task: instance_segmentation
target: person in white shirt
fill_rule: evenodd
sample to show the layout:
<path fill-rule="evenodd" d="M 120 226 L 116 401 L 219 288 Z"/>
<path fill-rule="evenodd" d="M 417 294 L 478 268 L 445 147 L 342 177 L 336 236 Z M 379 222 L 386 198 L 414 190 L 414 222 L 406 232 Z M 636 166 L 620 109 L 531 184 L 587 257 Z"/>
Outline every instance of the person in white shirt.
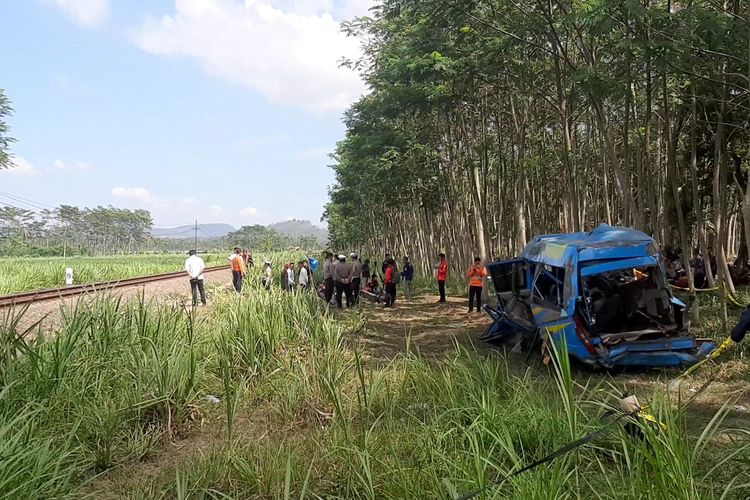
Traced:
<path fill-rule="evenodd" d="M 263 279 L 263 284 L 266 290 L 270 290 L 272 282 L 272 266 L 270 260 L 265 260 L 264 264 Z"/>
<path fill-rule="evenodd" d="M 294 291 L 295 285 L 295 280 L 294 263 L 290 262 L 287 270 L 288 280 L 288 291 Z"/>
<path fill-rule="evenodd" d="M 298 285 L 302 291 L 306 291 L 309 286 L 309 273 L 305 262 L 302 261 L 298 263 L 300 267 L 298 279 Z"/>
<path fill-rule="evenodd" d="M 189 256 L 185 262 L 185 270 L 189 276 L 192 295 L 193 306 L 197 306 L 198 294 L 199 291 L 202 305 L 205 306 L 207 302 L 205 293 L 203 273 L 206 267 L 202 258 L 196 255 L 196 250 L 189 250 Z"/>

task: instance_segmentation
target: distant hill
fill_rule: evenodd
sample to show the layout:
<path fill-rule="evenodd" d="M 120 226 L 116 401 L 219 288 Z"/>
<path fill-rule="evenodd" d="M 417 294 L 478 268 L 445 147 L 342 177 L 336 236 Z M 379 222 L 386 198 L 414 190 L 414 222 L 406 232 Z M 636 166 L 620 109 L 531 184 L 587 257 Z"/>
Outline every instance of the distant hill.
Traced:
<path fill-rule="evenodd" d="M 278 231 L 279 233 L 293 241 L 299 241 L 300 238 L 311 237 L 315 238 L 320 245 L 326 245 L 328 238 L 328 233 L 327 229 L 313 225 L 310 221 L 291 219 L 289 220 L 269 225 L 268 228 Z"/>
<path fill-rule="evenodd" d="M 173 238 L 177 239 L 188 238 L 193 238 L 195 234 L 195 226 L 186 226 L 188 225 L 170 228 L 153 228 L 151 231 L 152 236 L 156 238 Z M 231 232 L 235 231 L 235 227 L 229 224 L 219 223 L 212 224 L 198 224 L 198 239 L 215 238 L 220 238 L 225 236 Z"/>

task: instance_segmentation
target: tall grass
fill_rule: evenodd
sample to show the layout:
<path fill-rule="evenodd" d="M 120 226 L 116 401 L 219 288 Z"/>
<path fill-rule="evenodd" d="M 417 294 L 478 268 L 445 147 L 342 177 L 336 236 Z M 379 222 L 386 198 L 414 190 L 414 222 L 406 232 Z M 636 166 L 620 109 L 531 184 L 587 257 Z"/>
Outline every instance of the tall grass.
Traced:
<path fill-rule="evenodd" d="M 373 360 L 355 338 L 362 318 L 355 314 L 332 315 L 312 294 L 287 294 L 275 288 L 268 293 L 252 280 L 242 295 L 218 294 L 210 308 L 199 313 L 141 301 L 126 303 L 110 298 L 97 299 L 68 312 L 58 336 L 20 342 L 11 322 L 3 333 L 5 350 L 0 367 L 0 497 L 17 498 L 101 497 L 154 498 L 446 498 L 500 481 L 514 471 L 601 426 L 622 388 L 590 383 L 572 370 L 563 351 L 550 369 L 522 368 L 498 353 L 483 353 L 461 347 L 436 362 L 411 351 L 386 362 Z M 701 415 L 657 392 L 640 398 L 650 399 L 652 412 L 668 425 L 665 431 L 636 421 L 640 437 L 634 437 L 617 424 L 602 438 L 546 465 L 512 478 L 484 492 L 484 498 L 747 498 L 748 429 L 729 429 L 726 406 L 696 425 Z M 160 462 L 158 451 L 172 452 L 172 442 L 198 434 L 211 439 L 196 452 Z M 153 477 L 129 477 L 132 465 L 153 460 Z M 208 394 L 218 396 L 218 406 L 204 400 Z"/>
<path fill-rule="evenodd" d="M 161 273 L 182 271 L 185 259 L 185 255 L 134 255 L 130 256 L 54 258 L 0 258 L 0 294 L 4 294 L 46 288 L 60 287 L 65 285 L 65 267 L 74 268 L 74 280 L 76 284 L 83 284 L 129 278 Z M 206 255 L 204 258 L 208 266 L 226 265 L 226 256 L 218 255 Z"/>

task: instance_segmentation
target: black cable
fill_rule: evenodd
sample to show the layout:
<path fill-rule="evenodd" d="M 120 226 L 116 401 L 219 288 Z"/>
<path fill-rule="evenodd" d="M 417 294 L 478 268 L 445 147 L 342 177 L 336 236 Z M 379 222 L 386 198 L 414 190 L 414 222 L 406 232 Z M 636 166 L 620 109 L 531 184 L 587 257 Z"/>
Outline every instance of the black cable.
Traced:
<path fill-rule="evenodd" d="M 53 209 L 58 208 L 49 205 L 26 198 L 4 192 L 0 192 L 0 196 L 13 199 L 19 202 L 24 203 L 29 205 L 33 205 L 43 209 L 46 208 Z"/>

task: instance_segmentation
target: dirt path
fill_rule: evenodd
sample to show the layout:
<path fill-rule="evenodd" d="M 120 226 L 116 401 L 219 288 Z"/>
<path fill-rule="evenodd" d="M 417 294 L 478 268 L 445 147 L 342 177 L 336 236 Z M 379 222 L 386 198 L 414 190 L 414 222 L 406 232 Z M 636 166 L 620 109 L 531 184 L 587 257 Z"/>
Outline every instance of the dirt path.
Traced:
<path fill-rule="evenodd" d="M 456 345 L 468 348 L 480 354 L 496 351 L 498 348 L 478 340 L 492 321 L 485 313 L 467 313 L 466 298 L 448 298 L 447 304 L 437 304 L 433 297 L 420 297 L 411 301 L 401 300 L 396 309 L 386 309 L 374 304 L 365 304 L 364 311 L 366 326 L 361 338 L 372 359 L 386 361 L 407 350 L 407 343 L 411 350 L 417 350 L 424 356 L 431 358 L 455 352 Z M 750 415 L 750 362 L 729 358 L 715 366 L 708 366 L 680 384 L 680 391 L 669 393 L 675 401 L 680 399 L 684 402 L 692 399 L 690 413 L 703 420 L 712 416 L 725 404 L 729 406 L 728 424 L 747 428 L 747 419 Z M 645 401 L 655 393 L 667 392 L 668 382 L 681 372 L 674 370 L 657 370 L 646 372 L 612 374 L 580 368 L 575 370 L 574 375 L 578 383 L 583 386 L 603 381 L 638 395 Z M 532 355 L 527 366 L 525 354 L 509 354 L 508 363 L 522 372 L 531 367 L 538 370 L 540 376 L 549 376 L 546 369 L 540 364 L 539 357 Z M 708 387 L 703 391 L 702 386 L 710 381 Z"/>
<path fill-rule="evenodd" d="M 73 296 L 62 298 L 58 300 L 48 300 L 29 304 L 25 310 L 20 306 L 4 308 L 0 308 L 0 324 L 9 323 L 12 318 L 22 312 L 23 316 L 19 319 L 17 329 L 22 332 L 38 323 L 43 332 L 54 331 L 59 324 L 62 310 L 74 307 L 78 301 L 82 299 L 86 300 L 97 294 L 109 294 L 129 299 L 143 294 L 146 300 L 157 298 L 165 300 L 178 302 L 190 300 L 190 286 L 187 279 L 181 277 L 122 288 L 88 293 L 82 296 Z M 231 274 L 229 270 L 224 269 L 205 273 L 205 283 L 208 289 L 212 285 L 229 285 L 231 281 Z"/>
<path fill-rule="evenodd" d="M 484 313 L 467 313 L 466 299 L 449 297 L 446 303 L 436 303 L 435 297 L 418 297 L 411 300 L 399 300 L 395 308 L 387 309 L 375 304 L 364 304 L 364 312 L 367 324 L 362 338 L 371 356 L 376 359 L 386 360 L 406 351 L 408 346 L 410 350 L 417 350 L 426 357 L 434 357 L 454 352 L 456 344 L 485 351 L 490 348 L 477 340 L 489 324 L 489 317 Z"/>

